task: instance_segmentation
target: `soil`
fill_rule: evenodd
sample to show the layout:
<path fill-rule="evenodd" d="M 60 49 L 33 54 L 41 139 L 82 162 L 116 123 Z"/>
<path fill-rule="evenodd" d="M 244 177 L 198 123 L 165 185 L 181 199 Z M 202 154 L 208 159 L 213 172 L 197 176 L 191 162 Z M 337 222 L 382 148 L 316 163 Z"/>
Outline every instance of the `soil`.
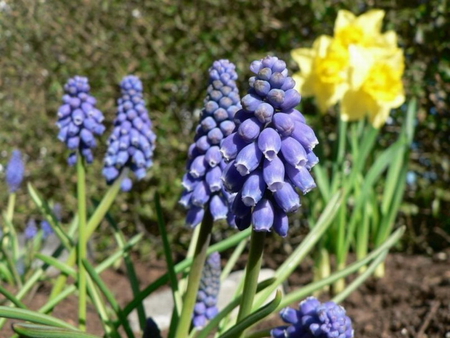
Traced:
<path fill-rule="evenodd" d="M 356 291 L 342 304 L 346 309 L 348 314 L 352 319 L 356 337 L 367 338 L 450 338 L 450 252 L 443 252 L 432 257 L 416 256 L 401 254 L 390 254 L 387 259 L 386 276 L 382 279 L 370 279 Z M 110 270 L 103 273 L 102 277 L 116 295 L 119 303 L 126 304 L 132 297 L 126 275 L 120 270 Z M 137 262 L 136 269 L 143 286 L 162 275 L 165 271 L 164 263 L 160 262 L 145 263 Z M 76 325 L 77 311 L 77 302 L 75 297 L 70 297 L 55 309 L 54 316 Z M 48 296 L 50 289 L 48 285 L 44 284 L 30 297 L 24 301 L 33 309 L 37 309 L 43 304 Z M 103 330 L 94 308 L 90 306 L 88 314 L 88 332 L 102 336 Z M 310 268 L 303 270 L 299 270 L 290 279 L 290 288 L 296 288 L 310 280 Z M 259 328 L 272 327 L 282 323 L 278 318 L 274 317 L 263 323 Z M 12 335 L 8 324 L 3 330 L 0 337 L 7 337 Z M 267 262 L 269 266 L 275 262 Z"/>

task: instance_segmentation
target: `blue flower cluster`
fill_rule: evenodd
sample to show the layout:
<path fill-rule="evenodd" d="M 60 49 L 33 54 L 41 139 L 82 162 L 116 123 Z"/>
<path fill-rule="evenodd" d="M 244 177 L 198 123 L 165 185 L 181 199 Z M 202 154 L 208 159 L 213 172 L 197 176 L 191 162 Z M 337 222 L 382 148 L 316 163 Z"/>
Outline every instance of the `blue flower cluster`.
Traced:
<path fill-rule="evenodd" d="M 237 112 L 234 119 L 237 127 L 236 131 L 224 139 L 221 145 L 221 151 L 228 163 L 223 172 L 223 183 L 230 193 L 237 193 L 231 208 L 236 217 L 235 221 L 238 228 L 242 230 L 253 224 L 255 231 L 269 231 L 273 228 L 280 236 L 286 236 L 288 229 L 287 213 L 295 212 L 300 206 L 300 200 L 295 188 L 299 188 L 305 194 L 316 186 L 309 171 L 319 160 L 312 151 L 318 141 L 313 131 L 306 123 L 304 116 L 295 108 L 300 102 L 301 96 L 294 88 L 295 82 L 288 74 L 285 61 L 269 56 L 260 61 L 254 61 L 249 68 L 256 75 L 250 78 L 250 91 L 241 99 L 242 109 Z"/>
<path fill-rule="evenodd" d="M 73 78 L 69 79 L 64 88 L 66 93 L 63 97 L 63 102 L 58 111 L 58 120 L 57 125 L 60 129 L 58 139 L 66 143 L 67 147 L 73 151 L 69 156 L 68 161 L 69 165 L 74 165 L 77 160 L 77 151 L 84 157 L 87 163 L 92 163 L 93 159 L 92 148 L 96 147 L 96 141 L 94 135 L 102 135 L 105 130 L 103 123 L 104 117 L 102 112 L 95 107 L 97 101 L 93 96 L 89 95 L 90 88 L 87 77 L 76 76 Z"/>
<path fill-rule="evenodd" d="M 26 240 L 30 240 L 34 238 L 37 234 L 38 232 L 38 228 L 35 220 L 34 219 L 30 219 L 27 223 L 26 227 L 24 231 L 24 236 Z"/>
<path fill-rule="evenodd" d="M 22 153 L 18 150 L 13 150 L 11 158 L 8 164 L 6 170 L 6 181 L 9 188 L 10 193 L 15 193 L 19 189 L 24 177 L 25 171 L 25 167 L 22 158 Z"/>
<path fill-rule="evenodd" d="M 127 167 L 133 171 L 138 180 L 144 178 L 148 170 L 153 164 L 152 158 L 155 146 L 156 136 L 152 129 L 152 124 L 147 111 L 143 97 L 143 87 L 141 82 L 138 77 L 130 75 L 125 77 L 120 84 L 122 97 L 118 99 L 118 107 L 117 114 L 114 124 L 114 129 L 108 141 L 108 149 L 105 157 L 104 164 L 103 174 L 109 184 L 112 184 L 118 177 L 123 169 Z M 121 187 L 123 191 L 129 191 L 132 186 L 132 181 L 127 176 L 122 182 Z"/>
<path fill-rule="evenodd" d="M 220 287 L 221 266 L 220 255 L 218 252 L 213 252 L 208 258 L 205 263 L 203 270 L 193 316 L 193 326 L 199 329 L 202 328 L 206 325 L 207 321 L 212 319 L 217 315 L 218 311 L 217 304 Z"/>
<path fill-rule="evenodd" d="M 194 142 L 189 149 L 189 157 L 187 165 L 187 172 L 184 176 L 182 182 L 184 189 L 180 202 L 185 208 L 189 209 L 186 222 L 188 226 L 194 227 L 202 221 L 207 205 L 215 220 L 228 218 L 230 225 L 234 224 L 234 218 L 229 212 L 228 204 L 233 200 L 234 195 L 227 192 L 223 187 L 221 176 L 226 164 L 220 150 L 220 144 L 222 140 L 233 132 L 236 126 L 233 120 L 235 114 L 241 107 L 239 102 L 240 98 L 236 84 L 237 74 L 235 70 L 235 65 L 227 60 L 217 60 L 209 70 L 209 84 L 200 123 L 197 128 Z"/>
<path fill-rule="evenodd" d="M 50 224 L 47 220 L 43 220 L 42 222 L 41 220 L 40 226 L 43 232 L 43 239 L 47 239 L 50 235 L 54 233 L 53 229 Z"/>
<path fill-rule="evenodd" d="M 283 309 L 280 313 L 281 318 L 287 323 L 292 325 L 275 328 L 271 332 L 272 338 L 352 338 L 354 335 L 351 319 L 346 314 L 344 308 L 330 301 L 322 304 L 314 297 L 309 297 L 300 303 L 299 310 L 288 308 Z"/>

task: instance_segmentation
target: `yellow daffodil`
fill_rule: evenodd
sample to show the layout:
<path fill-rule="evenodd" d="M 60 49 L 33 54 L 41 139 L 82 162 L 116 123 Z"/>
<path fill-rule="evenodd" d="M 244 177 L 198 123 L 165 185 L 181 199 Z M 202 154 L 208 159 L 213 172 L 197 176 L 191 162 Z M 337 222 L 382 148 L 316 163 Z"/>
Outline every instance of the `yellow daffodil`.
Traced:
<path fill-rule="evenodd" d="M 363 76 L 354 76 L 350 82 L 349 90 L 344 94 L 341 104 L 341 118 L 344 120 L 358 120 L 368 115 L 370 121 L 375 128 L 381 127 L 386 121 L 389 115 L 391 109 L 399 107 L 405 101 L 403 84 L 401 79 L 404 69 L 404 60 L 403 51 L 397 47 L 395 50 L 385 49 L 372 50 L 370 54 L 367 50 L 355 48 L 351 50 L 351 72 L 356 73 L 361 72 Z"/>
<path fill-rule="evenodd" d="M 351 12 L 344 10 L 340 10 L 335 23 L 334 32 L 335 39 L 347 48 L 353 45 L 367 48 L 376 47 L 389 48 L 396 47 L 397 41 L 395 32 L 389 31 L 383 34 L 381 33 L 382 21 L 385 15 L 384 10 L 371 10 L 357 17 Z"/>
<path fill-rule="evenodd" d="M 381 10 L 371 10 L 359 16 L 345 10 L 339 10 L 334 29 L 334 37 L 323 35 L 316 39 L 312 48 L 301 48 L 293 50 L 290 54 L 300 67 L 300 72 L 293 75 L 296 85 L 296 89 L 304 96 L 314 96 L 320 111 L 324 112 L 341 100 L 341 118 L 348 121 L 361 119 L 368 115 L 372 124 L 377 128 L 384 124 L 392 108 L 399 107 L 404 101 L 404 92 L 401 79 L 404 67 L 403 51 L 397 47 L 397 35 L 392 30 L 381 34 L 382 24 L 385 12 Z"/>
<path fill-rule="evenodd" d="M 335 42 L 331 37 L 323 35 L 316 39 L 312 49 L 306 48 L 301 48 L 293 50 L 291 54 L 293 58 L 298 64 L 301 71 L 292 76 L 296 82 L 296 88 L 303 96 L 315 96 L 320 110 L 324 112 L 339 101 L 348 87 L 348 83 L 347 78 L 348 74 L 347 70 L 349 62 L 349 54 L 347 49 L 339 43 Z"/>

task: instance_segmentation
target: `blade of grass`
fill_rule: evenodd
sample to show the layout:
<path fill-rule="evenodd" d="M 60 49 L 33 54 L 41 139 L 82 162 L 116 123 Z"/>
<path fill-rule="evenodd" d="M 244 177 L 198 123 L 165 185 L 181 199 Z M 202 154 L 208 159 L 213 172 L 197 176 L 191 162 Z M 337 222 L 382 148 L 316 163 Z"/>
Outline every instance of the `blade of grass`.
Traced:
<path fill-rule="evenodd" d="M 12 326 L 13 330 L 17 333 L 22 337 L 39 338 L 99 338 L 99 337 L 89 334 L 68 329 L 53 327 L 54 326 L 41 325 L 25 323 L 13 323 Z"/>
<path fill-rule="evenodd" d="M 134 298 L 140 291 L 139 281 L 131 258 L 127 251 L 123 256 L 123 257 L 127 271 L 127 273 L 130 284 Z M 120 230 L 118 225 L 109 213 L 107 213 L 106 217 L 109 223 L 112 227 L 114 231 L 114 235 L 119 246 L 119 248 L 125 247 L 126 243 L 125 237 L 122 231 Z M 142 303 L 137 306 L 138 317 L 140 328 L 143 332 L 145 330 L 146 322 L 146 316 L 144 307 Z"/>
<path fill-rule="evenodd" d="M 231 328 L 220 336 L 220 338 L 233 338 L 237 337 L 248 328 L 257 322 L 271 314 L 278 306 L 280 303 L 282 298 L 282 294 L 280 290 L 277 290 L 275 297 L 275 299 L 270 302 L 256 311 L 244 318 Z"/>
<path fill-rule="evenodd" d="M 124 316 L 122 309 L 118 303 L 115 296 L 109 289 L 95 270 L 95 268 L 85 259 L 83 263 L 86 269 L 94 283 L 95 283 L 106 298 L 116 315 L 120 321 L 120 323 L 124 328 L 126 334 L 128 338 L 134 338 L 134 335 L 129 324 L 129 322 L 126 316 Z"/>
<path fill-rule="evenodd" d="M 259 308 L 275 289 L 288 278 L 296 268 L 322 236 L 334 219 L 342 203 L 342 194 L 338 191 L 331 199 L 321 216 L 310 232 L 303 241 L 278 269 L 275 274 L 276 282 L 265 290 L 256 296 L 253 308 L 255 309 Z"/>
<path fill-rule="evenodd" d="M 51 316 L 46 315 L 33 311 L 25 309 L 12 308 L 10 307 L 0 306 L 0 317 L 3 317 L 11 319 L 16 319 L 44 325 L 48 325 L 57 327 L 71 329 L 77 331 L 79 330 L 77 328 L 61 320 Z"/>
<path fill-rule="evenodd" d="M 149 295 L 163 285 L 168 282 L 168 274 L 166 273 L 155 281 L 142 290 L 139 295 L 132 300 L 124 309 L 124 313 L 128 316 L 135 307 L 141 302 Z M 245 230 L 234 235 L 224 240 L 209 247 L 206 254 L 210 254 L 216 251 L 221 252 L 240 243 L 244 239 L 250 236 L 251 229 L 249 228 Z M 180 273 L 189 267 L 192 263 L 192 259 L 186 259 L 181 262 L 175 265 L 174 269 L 176 273 Z"/>
<path fill-rule="evenodd" d="M 173 261 L 172 254 L 172 250 L 169 241 L 165 223 L 162 212 L 159 193 L 156 192 L 154 196 L 156 210 L 159 230 L 162 238 L 164 251 L 166 259 L 168 274 L 171 287 L 174 304 L 174 308 L 172 314 L 169 330 L 169 338 L 171 338 L 176 330 L 182 306 L 182 300 L 179 293 L 178 282 L 177 276 L 174 267 L 175 265 Z"/>

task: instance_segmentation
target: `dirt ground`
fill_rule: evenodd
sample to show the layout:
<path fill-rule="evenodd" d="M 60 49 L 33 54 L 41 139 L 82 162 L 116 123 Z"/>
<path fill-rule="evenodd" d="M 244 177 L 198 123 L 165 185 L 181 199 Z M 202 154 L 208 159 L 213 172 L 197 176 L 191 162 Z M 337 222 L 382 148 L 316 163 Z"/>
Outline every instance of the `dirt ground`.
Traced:
<path fill-rule="evenodd" d="M 450 338 L 450 252 L 437 254 L 433 257 L 415 256 L 400 254 L 392 254 L 388 256 L 385 278 L 378 280 L 372 279 L 368 281 L 348 298 L 343 304 L 353 321 L 355 332 L 355 337 L 368 338 Z M 119 302 L 125 305 L 132 297 L 126 275 L 120 271 L 108 270 L 102 276 L 105 281 L 115 293 Z M 165 272 L 164 262 L 142 263 L 136 263 L 137 273 L 143 285 L 147 285 Z M 54 315 L 76 325 L 77 306 L 76 297 L 71 297 L 56 308 Z M 48 286 L 44 285 L 25 301 L 33 309 L 39 308 L 44 302 L 50 290 Z M 91 306 L 88 317 L 88 330 L 91 333 L 100 335 L 104 332 L 93 308 Z M 290 288 L 297 288 L 311 277 L 308 273 L 309 269 L 305 266 L 304 271 L 299 270 L 290 280 Z M 259 327 L 270 327 L 280 323 L 277 318 L 272 318 Z M 8 337 L 11 333 L 9 325 L 2 330 L 0 337 Z M 274 262 L 268 262 L 269 267 Z"/>

